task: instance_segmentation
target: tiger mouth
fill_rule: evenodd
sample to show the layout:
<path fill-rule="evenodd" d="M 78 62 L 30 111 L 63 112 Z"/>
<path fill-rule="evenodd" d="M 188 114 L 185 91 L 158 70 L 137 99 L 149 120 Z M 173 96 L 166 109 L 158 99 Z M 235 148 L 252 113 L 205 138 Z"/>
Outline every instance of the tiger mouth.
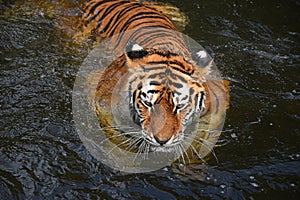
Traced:
<path fill-rule="evenodd" d="M 166 141 L 163 142 L 161 141 L 152 134 L 149 134 L 143 131 L 142 130 L 143 137 L 145 141 L 149 146 L 150 144 L 150 150 L 158 152 L 169 152 L 174 150 L 180 143 L 181 142 L 180 137 L 174 137 L 174 135 Z M 181 132 L 180 136 L 182 134 Z"/>

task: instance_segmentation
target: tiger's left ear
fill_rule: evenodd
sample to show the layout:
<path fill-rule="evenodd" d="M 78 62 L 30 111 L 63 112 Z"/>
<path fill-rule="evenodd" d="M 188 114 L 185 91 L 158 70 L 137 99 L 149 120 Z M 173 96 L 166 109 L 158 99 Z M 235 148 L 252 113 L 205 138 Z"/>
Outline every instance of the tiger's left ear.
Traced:
<path fill-rule="evenodd" d="M 194 57 L 194 59 L 199 67 L 199 71 L 202 75 L 206 75 L 209 74 L 213 63 L 213 59 L 211 51 L 205 50 L 199 50 Z"/>
<path fill-rule="evenodd" d="M 132 41 L 131 41 L 127 43 L 126 48 L 126 56 L 128 61 L 128 59 L 132 60 L 142 58 L 148 54 L 148 52 L 142 47 L 136 43 Z"/>

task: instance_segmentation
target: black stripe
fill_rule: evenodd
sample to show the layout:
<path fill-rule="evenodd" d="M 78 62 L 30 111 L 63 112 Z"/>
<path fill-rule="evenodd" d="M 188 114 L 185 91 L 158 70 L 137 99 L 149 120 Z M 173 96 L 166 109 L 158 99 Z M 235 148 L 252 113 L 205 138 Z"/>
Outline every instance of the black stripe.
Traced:
<path fill-rule="evenodd" d="M 147 37 L 152 37 L 150 33 L 153 33 L 153 29 L 152 31 L 147 32 L 146 29 L 149 28 L 150 30 L 152 29 L 150 28 L 154 26 L 144 26 L 143 27 L 136 30 L 132 29 L 133 30 L 135 30 L 130 34 L 129 41 L 131 40 L 138 41 L 141 36 L 137 36 L 139 33 L 143 35 L 143 36 L 147 35 Z M 123 38 L 123 36 L 126 30 L 130 24 L 125 24 L 122 28 L 118 33 L 119 34 L 118 39 L 115 46 L 118 47 Z M 116 30 L 116 27 L 118 27 L 117 25 L 111 32 L 111 34 L 114 34 Z M 153 16 L 146 16 L 147 17 L 142 17 L 141 19 L 149 17 L 150 18 L 152 17 L 153 19 Z M 143 21 L 139 24 L 141 24 L 148 23 Z M 163 27 L 164 31 L 165 32 L 167 28 Z M 123 22 L 122 20 L 120 23 Z M 108 38 L 110 36 L 109 34 Z M 139 42 L 142 43 L 142 41 Z M 157 16 L 156 18 L 158 18 Z M 162 30 L 161 32 L 163 32 Z"/>
<path fill-rule="evenodd" d="M 183 69 L 185 69 L 185 67 L 181 62 L 175 61 L 171 61 L 170 64 L 178 65 L 179 66 Z"/>
<path fill-rule="evenodd" d="M 123 11 L 119 12 L 121 11 L 117 11 L 117 14 L 113 16 L 102 30 L 102 32 L 106 32 L 107 31 L 109 32 L 111 29 L 110 25 L 111 27 L 111 25 L 114 26 L 118 23 L 115 22 L 121 21 L 119 19 L 119 17 L 124 10 Z M 104 13 L 99 21 L 103 20 L 108 14 Z"/>
<path fill-rule="evenodd" d="M 200 105 L 201 107 L 204 100 L 205 94 L 203 91 L 199 94 L 201 94 L 199 104 L 200 110 L 202 110 L 202 106 L 201 108 Z"/>
<path fill-rule="evenodd" d="M 183 77 L 174 73 L 170 73 L 171 78 L 173 78 L 175 80 L 179 79 L 181 82 L 186 83 L 187 83 L 187 80 Z"/>
<path fill-rule="evenodd" d="M 152 94 L 161 92 L 158 90 L 148 90 L 147 93 L 152 93 Z"/>
<path fill-rule="evenodd" d="M 115 44 L 114 49 L 118 48 L 120 45 L 121 40 L 122 42 L 123 36 L 125 33 L 126 32 L 120 32 L 122 33 L 118 33 L 117 37 L 118 36 L 116 43 L 115 41 Z"/>
<path fill-rule="evenodd" d="M 195 104 L 195 108 L 193 109 L 197 110 L 197 104 L 199 108 L 200 104 L 199 105 L 200 101 L 198 101 L 199 95 L 200 94 L 196 94 L 194 100 Z"/>
<path fill-rule="evenodd" d="M 182 70 L 178 68 L 172 68 L 175 69 L 177 71 L 181 72 L 182 73 L 190 76 L 190 75 L 194 73 L 194 69 L 191 70 L 191 72 L 189 72 Z"/>
<path fill-rule="evenodd" d="M 135 23 L 133 27 L 132 28 L 134 29 L 138 27 L 138 26 L 142 26 L 143 29 L 150 28 L 152 27 L 165 29 L 165 31 L 168 30 L 174 30 L 174 27 L 171 26 L 171 23 L 161 23 L 160 25 L 156 25 L 158 24 L 154 21 L 143 21 L 141 22 Z M 152 24 L 154 25 L 149 25 L 151 24 Z M 147 23 L 148 25 L 146 25 Z"/>
<path fill-rule="evenodd" d="M 178 56 L 178 54 L 171 52 L 167 51 L 163 51 L 162 53 L 162 51 L 159 51 L 155 53 L 162 56 L 170 57 L 171 56 Z"/>
<path fill-rule="evenodd" d="M 142 83 L 139 83 L 137 87 L 138 90 L 139 88 L 139 91 L 142 87 Z"/>
<path fill-rule="evenodd" d="M 162 84 L 156 81 L 150 81 L 150 83 L 148 84 L 153 85 L 160 85 Z"/>
<path fill-rule="evenodd" d="M 103 4 L 111 1 L 107 0 L 102 0 L 104 1 L 100 1 L 93 5 L 92 6 L 92 7 L 89 11 L 87 17 L 93 13 L 96 9 L 97 8 Z"/>
<path fill-rule="evenodd" d="M 136 94 L 136 90 L 135 89 L 132 95 L 132 98 L 133 100 L 132 104 L 135 105 Z"/>
<path fill-rule="evenodd" d="M 177 83 L 170 80 L 169 79 L 169 84 L 172 85 L 177 88 L 181 88 L 184 86 L 180 83 Z M 177 92 L 180 94 L 182 93 Z"/>
<path fill-rule="evenodd" d="M 145 44 L 152 40 L 164 38 L 169 37 L 174 39 L 174 33 L 170 32 L 172 33 L 165 32 L 171 29 L 169 27 L 165 27 L 161 25 L 145 25 L 148 23 L 154 23 L 151 21 L 149 22 L 143 22 L 139 23 L 143 26 L 139 29 L 138 29 L 133 33 L 132 34 L 132 38 L 137 38 L 142 37 L 137 34 L 142 34 L 142 36 L 143 36 L 147 35 L 147 39 L 144 39 L 142 42 L 141 40 L 141 44 Z M 179 43 L 181 42 L 177 41 L 175 42 L 179 42 Z M 175 38 L 177 38 L 176 36 Z"/>
<path fill-rule="evenodd" d="M 159 96 L 161 97 L 157 98 L 154 104 L 159 104 L 163 98 L 163 96 Z"/>
<path fill-rule="evenodd" d="M 148 76 L 150 77 L 147 78 L 152 79 L 158 77 L 156 76 L 165 77 L 166 73 L 164 72 L 160 72 L 162 73 L 156 73 Z"/>
<path fill-rule="evenodd" d="M 142 92 L 140 93 L 142 97 L 143 96 L 145 99 L 147 95 L 146 94 L 146 93 Z"/>
<path fill-rule="evenodd" d="M 172 91 L 178 95 L 179 95 L 183 94 L 179 92 L 175 90 L 176 91 Z"/>
<path fill-rule="evenodd" d="M 156 26 L 150 25 L 145 26 L 143 21 L 139 24 L 143 25 L 142 27 L 136 30 L 131 34 L 131 38 L 137 41 L 138 39 L 138 38 L 142 37 L 146 35 L 150 38 L 154 37 L 152 36 L 153 34 L 156 35 L 162 34 L 162 37 L 167 35 L 166 32 L 167 31 L 171 29 L 164 27 L 160 25 L 154 25 Z M 143 43 L 143 41 L 139 41 L 142 43 Z M 138 35 L 141 34 L 142 36 Z M 172 36 L 171 38 L 173 38 Z"/>
<path fill-rule="evenodd" d="M 130 11 L 139 7 L 140 7 L 140 4 L 136 3 L 132 4 L 129 4 L 128 7 L 127 7 L 124 9 L 118 12 L 117 18 L 118 22 L 114 24 L 113 25 L 108 31 L 108 34 L 111 36 L 115 34 L 116 28 L 118 28 L 119 27 L 122 22 L 123 24 L 123 20 L 120 20 L 120 17 L 127 12 L 131 12 Z"/>
<path fill-rule="evenodd" d="M 226 102 L 226 91 L 224 91 L 223 87 L 218 85 L 216 82 L 212 81 L 208 82 L 213 84 L 213 85 L 221 90 L 225 96 L 222 97 L 225 99 Z M 216 101 L 216 106 L 217 108 L 215 113 L 217 113 L 219 110 L 219 101 L 218 97 L 214 91 L 215 91 L 215 89 L 212 90 L 212 89 L 209 90 L 214 92 L 210 92 L 213 93 L 214 96 Z"/>
<path fill-rule="evenodd" d="M 191 87 L 189 91 L 190 95 L 191 97 L 194 93 L 196 91 L 192 88 Z"/>
<path fill-rule="evenodd" d="M 173 100 L 174 94 L 174 92 L 168 92 L 168 101 L 171 106 L 174 106 Z"/>
<path fill-rule="evenodd" d="M 105 7 L 99 11 L 91 18 L 89 18 L 89 20 L 90 22 L 96 18 L 97 16 L 98 18 L 100 11 L 101 13 L 103 9 L 106 9 L 104 13 L 103 13 L 101 17 L 98 21 L 102 21 L 108 14 L 115 10 L 115 8 L 119 6 L 124 4 L 126 2 L 118 2 L 120 3 L 113 4 L 109 6 Z M 96 9 L 95 7 L 94 11 Z"/>
<path fill-rule="evenodd" d="M 149 61 L 151 62 L 147 62 L 146 64 L 153 65 L 160 65 L 161 64 L 168 65 L 168 62 L 166 61 Z M 164 67 L 160 67 L 158 68 L 165 69 L 165 67 Z M 151 69 L 153 69 L 152 67 Z"/>
<path fill-rule="evenodd" d="M 179 51 L 183 51 L 181 50 L 186 49 L 185 43 L 183 42 L 181 37 L 176 35 L 172 32 L 165 32 L 169 30 L 171 30 L 163 27 L 162 26 L 163 30 L 159 30 L 156 28 L 160 28 L 161 27 L 160 26 L 150 26 L 148 27 L 153 29 L 152 30 L 150 33 L 153 33 L 153 35 L 151 35 L 146 39 L 144 39 L 141 43 L 141 45 L 149 43 L 153 43 L 153 41 L 157 41 L 161 42 L 166 41 L 170 42 L 170 41 L 174 42 L 171 44 L 176 45 L 176 43 L 178 47 L 182 47 L 183 49 L 178 49 Z M 160 40 L 157 40 L 158 39 Z"/>
<path fill-rule="evenodd" d="M 138 41 L 141 36 L 138 35 L 139 33 L 143 35 L 146 35 L 151 38 L 151 33 L 153 33 L 153 25 L 149 26 L 144 25 L 148 23 L 153 23 L 154 22 L 150 20 L 150 22 L 149 21 L 147 22 L 143 21 L 139 23 L 142 27 L 135 30 L 133 28 L 137 26 L 132 27 L 134 31 L 130 34 L 130 36 L 129 40 L 131 40 Z M 119 36 L 115 46 L 118 46 L 123 38 L 124 33 L 125 29 L 124 28 L 123 30 L 124 26 L 121 31 L 118 32 Z M 160 32 L 165 32 L 167 30 L 171 29 L 172 27 L 169 28 L 169 25 L 167 28 L 162 26 L 160 26 L 164 29 Z M 117 29 L 115 28 L 120 26 L 116 26 L 111 32 L 110 34 L 114 34 L 116 30 Z M 138 42 L 142 45 L 143 41 L 144 40 Z M 147 29 L 151 30 L 150 32 L 146 31 Z M 156 27 L 160 27 L 158 24 Z M 124 21 L 119 22 L 120 23 Z M 158 31 L 157 29 L 156 31 Z M 127 30 L 127 27 L 126 28 Z"/>
<path fill-rule="evenodd" d="M 183 97 L 182 100 L 183 101 L 187 99 L 188 97 L 188 95 L 187 95 Z"/>
<path fill-rule="evenodd" d="M 144 72 L 148 72 L 156 70 L 164 70 L 167 68 L 164 66 L 159 66 L 155 67 L 145 68 L 146 67 L 143 68 Z"/>
<path fill-rule="evenodd" d="M 138 13 L 134 15 L 126 21 L 120 31 L 121 32 L 125 31 L 126 29 L 127 31 L 128 26 L 132 25 L 133 22 L 136 21 L 144 19 L 150 20 L 150 19 L 154 20 L 152 19 L 161 19 L 165 20 L 165 17 L 160 16 L 155 12 L 138 12 Z M 151 16 L 150 14 L 154 14 L 156 16 Z"/>

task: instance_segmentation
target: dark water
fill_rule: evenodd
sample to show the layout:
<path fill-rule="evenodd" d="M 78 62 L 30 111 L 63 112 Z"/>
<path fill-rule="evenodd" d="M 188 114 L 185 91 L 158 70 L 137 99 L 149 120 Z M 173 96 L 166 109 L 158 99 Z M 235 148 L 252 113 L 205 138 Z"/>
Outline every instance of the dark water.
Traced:
<path fill-rule="evenodd" d="M 300 102 L 300 56 L 299 51 L 300 43 L 300 3 L 296 1 L 224 1 L 220 0 L 210 1 L 169 1 L 180 8 L 190 17 L 190 22 L 184 32 L 204 46 L 209 46 L 215 51 L 215 61 L 225 78 L 231 80 L 231 105 L 227 115 L 222 138 L 224 145 L 215 149 L 219 162 L 212 159 L 206 164 L 186 167 L 176 165 L 154 172 L 143 174 L 125 174 L 114 171 L 100 163 L 90 155 L 81 142 L 72 123 L 72 89 L 77 71 L 87 52 L 83 47 L 76 45 L 57 28 L 54 20 L 38 9 L 30 15 L 17 13 L 9 16 L 5 12 L 14 7 L 12 2 L 1 1 L 0 12 L 0 136 L 0 199 L 160 199 L 298 199 L 300 191 Z M 72 5 L 79 4 L 71 0 Z"/>

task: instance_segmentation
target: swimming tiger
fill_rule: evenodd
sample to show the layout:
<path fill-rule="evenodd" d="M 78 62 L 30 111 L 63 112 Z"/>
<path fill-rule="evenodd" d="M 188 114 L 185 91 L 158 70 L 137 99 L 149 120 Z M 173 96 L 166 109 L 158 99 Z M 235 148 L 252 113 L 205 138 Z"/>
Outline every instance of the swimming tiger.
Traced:
<path fill-rule="evenodd" d="M 106 127 L 115 127 L 116 123 L 108 109 L 112 108 L 117 110 L 121 107 L 126 107 L 132 123 L 141 129 L 132 137 L 130 130 L 127 136 L 133 140 L 123 139 L 136 147 L 148 151 L 160 152 L 179 151 L 184 158 L 184 146 L 189 140 L 192 145 L 188 149 L 185 157 L 192 158 L 191 153 L 202 160 L 212 149 L 220 133 L 219 128 L 223 126 L 226 107 L 228 100 L 228 88 L 223 86 L 223 81 L 218 79 L 208 79 L 213 67 L 213 60 L 209 53 L 203 49 L 194 54 L 188 49 L 184 37 L 177 31 L 175 26 L 169 18 L 152 7 L 139 2 L 115 0 L 110 1 L 104 0 L 93 0 L 86 4 L 82 18 L 87 29 L 101 39 L 111 38 L 110 44 L 117 59 L 99 74 L 102 76 L 97 77 L 97 85 L 94 100 L 96 110 L 101 126 Z M 113 130 L 105 129 L 110 138 L 119 130 Z M 194 127 L 196 121 L 196 132 L 193 137 L 189 126 Z"/>

